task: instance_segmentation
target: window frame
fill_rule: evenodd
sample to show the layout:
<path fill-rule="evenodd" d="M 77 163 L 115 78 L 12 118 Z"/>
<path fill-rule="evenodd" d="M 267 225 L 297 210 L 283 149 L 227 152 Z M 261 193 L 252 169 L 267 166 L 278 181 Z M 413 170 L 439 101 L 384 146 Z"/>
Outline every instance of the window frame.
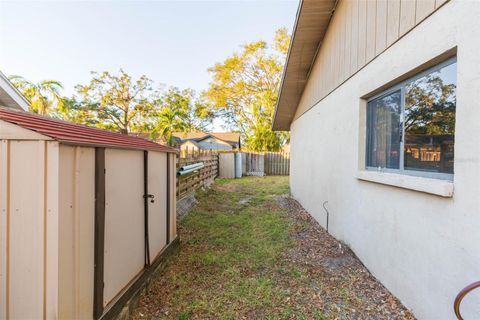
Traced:
<path fill-rule="evenodd" d="M 367 99 L 366 104 L 366 120 L 365 125 L 366 129 L 365 150 L 365 169 L 369 171 L 383 172 L 401 174 L 429 178 L 452 181 L 454 177 L 454 173 L 446 173 L 432 172 L 417 170 L 408 170 L 404 169 L 405 126 L 405 95 L 406 85 L 427 75 L 457 62 L 457 57 L 455 56 L 444 61 L 388 88 L 377 94 Z M 399 169 L 396 169 L 377 167 L 368 166 L 369 157 L 371 153 L 369 149 L 371 136 L 371 127 L 369 121 L 369 103 L 374 100 L 387 96 L 400 90 L 400 121 L 402 133 L 400 145 L 399 165 Z M 455 157 L 454 159 L 454 167 L 455 165 Z"/>

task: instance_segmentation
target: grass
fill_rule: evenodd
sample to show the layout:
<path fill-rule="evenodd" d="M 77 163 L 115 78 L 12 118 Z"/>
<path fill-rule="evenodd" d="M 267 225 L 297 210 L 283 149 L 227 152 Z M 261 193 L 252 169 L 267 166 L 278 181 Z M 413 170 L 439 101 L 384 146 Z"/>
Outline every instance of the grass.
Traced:
<path fill-rule="evenodd" d="M 217 179 L 215 186 L 211 189 L 197 193 L 198 206 L 180 222 L 181 251 L 169 261 L 161 281 L 156 282 L 150 289 L 150 293 L 142 298 L 141 306 L 137 311 L 135 318 L 153 317 L 184 319 L 218 318 L 225 319 L 235 319 L 242 317 L 282 318 L 287 319 L 298 313 L 292 305 L 284 305 L 290 294 L 289 289 L 277 285 L 277 277 L 281 275 L 300 279 L 303 275 L 299 268 L 287 268 L 280 257 L 293 245 L 289 230 L 290 226 L 286 211 L 278 205 L 276 197 L 288 192 L 288 177 L 250 177 L 235 180 Z M 158 302 L 156 293 L 162 296 Z M 167 291 L 168 297 L 161 293 Z"/>
<path fill-rule="evenodd" d="M 334 261 L 345 261 L 346 253 L 340 249 L 339 242 L 320 229 L 308 214 L 302 216 L 301 209 L 292 217 L 292 207 L 285 204 L 286 198 L 278 198 L 288 192 L 288 177 L 249 177 L 235 180 L 217 179 L 211 189 L 197 192 L 198 206 L 179 222 L 180 250 L 168 260 L 165 268 L 150 285 L 146 293 L 142 296 L 134 313 L 133 319 L 320 319 L 413 319 L 395 298 L 373 278 L 363 266 L 351 256 L 354 262 L 331 269 Z"/>

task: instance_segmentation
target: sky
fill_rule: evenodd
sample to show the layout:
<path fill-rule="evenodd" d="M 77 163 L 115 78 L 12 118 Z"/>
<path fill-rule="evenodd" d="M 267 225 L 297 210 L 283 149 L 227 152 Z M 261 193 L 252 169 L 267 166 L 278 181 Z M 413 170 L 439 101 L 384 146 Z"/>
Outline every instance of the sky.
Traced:
<path fill-rule="evenodd" d="M 7 75 L 20 75 L 33 82 L 45 79 L 54 79 L 63 83 L 65 96 L 73 94 L 75 85 L 88 83 L 91 71 L 107 71 L 114 72 L 121 68 L 134 77 L 144 74 L 155 82 L 182 88 L 191 88 L 199 92 L 208 87 L 210 76 L 207 69 L 240 49 L 240 45 L 256 40 L 272 41 L 276 29 L 283 27 L 292 29 L 299 0 L 281 1 L 138 1 L 43 2 L 0 1 L 0 71 Z"/>

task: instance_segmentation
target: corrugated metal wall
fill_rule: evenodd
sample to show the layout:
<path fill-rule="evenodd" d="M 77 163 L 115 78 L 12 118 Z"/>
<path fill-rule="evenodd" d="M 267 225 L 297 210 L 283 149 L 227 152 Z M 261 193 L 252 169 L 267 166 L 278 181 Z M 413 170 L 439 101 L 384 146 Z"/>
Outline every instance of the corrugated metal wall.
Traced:
<path fill-rule="evenodd" d="M 58 202 L 58 154 L 59 150 L 57 142 L 39 140 L 35 141 L 1 140 L 0 155 L 0 215 L 0 318 L 22 319 L 43 318 L 55 318 L 57 314 L 58 296 L 58 221 L 59 217 Z"/>
<path fill-rule="evenodd" d="M 94 184 L 95 174 L 94 159 L 95 155 L 94 148 L 60 145 L 59 175 L 59 209 L 61 213 L 59 220 L 59 258 L 60 262 L 59 267 L 59 318 L 66 319 L 86 319 L 92 316 L 94 257 L 94 211 L 95 203 Z"/>

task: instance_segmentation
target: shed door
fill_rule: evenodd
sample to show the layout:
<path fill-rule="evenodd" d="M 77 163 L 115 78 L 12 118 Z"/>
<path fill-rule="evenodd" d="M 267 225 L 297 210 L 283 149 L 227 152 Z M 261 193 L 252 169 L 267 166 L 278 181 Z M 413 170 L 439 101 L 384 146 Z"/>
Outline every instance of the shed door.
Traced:
<path fill-rule="evenodd" d="M 149 237 L 150 257 L 152 262 L 153 262 L 162 249 L 166 246 L 167 242 L 167 160 L 167 154 L 165 153 L 148 151 L 148 193 L 154 196 L 153 203 L 149 200 Z"/>
<path fill-rule="evenodd" d="M 104 306 L 112 301 L 144 268 L 145 258 L 144 213 L 143 189 L 144 185 L 143 174 L 143 160 L 144 155 L 142 151 L 138 151 L 114 149 L 105 149 L 105 166 L 106 170 L 105 179 L 105 232 L 104 255 Z"/>

